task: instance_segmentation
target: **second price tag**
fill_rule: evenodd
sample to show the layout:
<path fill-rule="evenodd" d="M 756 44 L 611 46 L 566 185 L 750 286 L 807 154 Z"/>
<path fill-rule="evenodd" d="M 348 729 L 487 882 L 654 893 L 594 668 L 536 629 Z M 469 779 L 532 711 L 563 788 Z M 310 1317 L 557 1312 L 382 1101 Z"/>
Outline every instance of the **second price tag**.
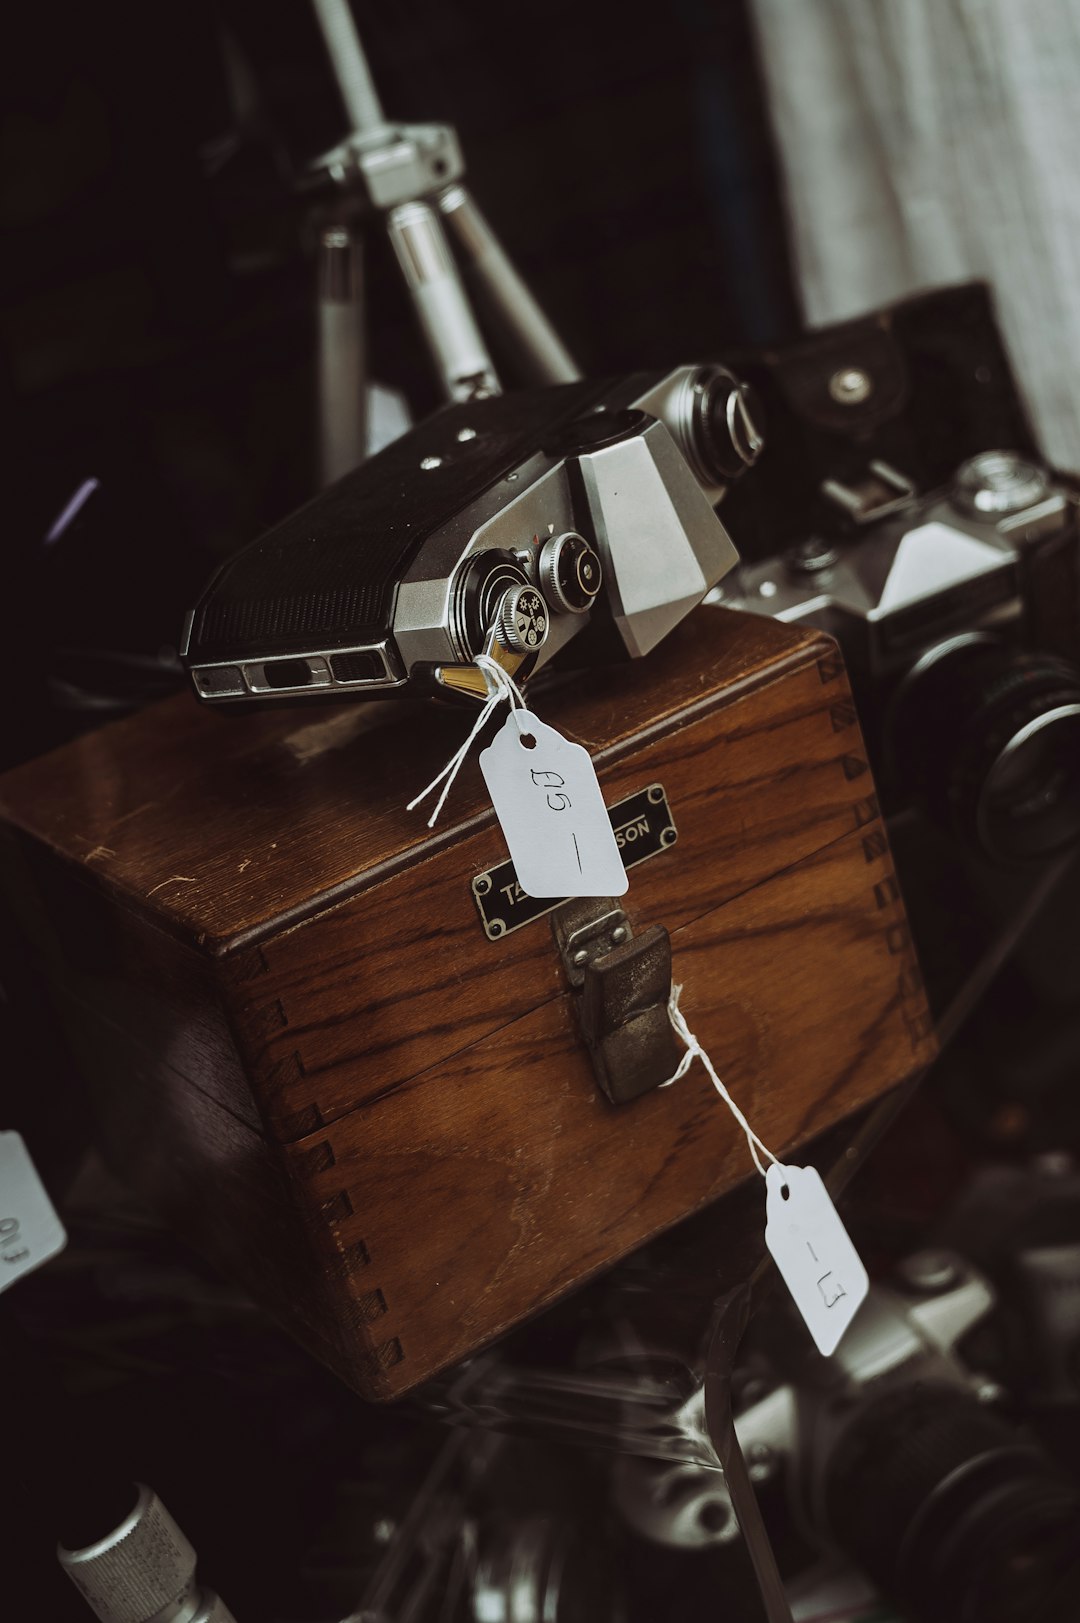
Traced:
<path fill-rule="evenodd" d="M 481 769 L 522 889 L 532 898 L 622 896 L 629 884 L 588 750 L 570 741 L 526 710 L 513 711 L 489 747 L 479 757 Z"/>
<path fill-rule="evenodd" d="M 56 1255 L 66 1245 L 66 1234 L 20 1134 L 14 1131 L 0 1132 L 0 1292 Z"/>
<path fill-rule="evenodd" d="M 821 1354 L 831 1356 L 869 1291 L 867 1272 L 816 1169 L 772 1164 L 766 1172 L 766 1244 Z"/>

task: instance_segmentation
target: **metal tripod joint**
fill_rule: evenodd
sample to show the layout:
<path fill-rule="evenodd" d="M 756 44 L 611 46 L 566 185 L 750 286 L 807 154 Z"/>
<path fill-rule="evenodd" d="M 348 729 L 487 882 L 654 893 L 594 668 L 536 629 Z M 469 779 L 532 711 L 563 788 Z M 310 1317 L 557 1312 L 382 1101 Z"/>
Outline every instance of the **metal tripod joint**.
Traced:
<path fill-rule="evenodd" d="M 388 124 L 374 131 L 352 135 L 313 163 L 311 180 L 318 184 L 328 179 L 338 188 L 354 196 L 372 212 L 386 213 L 397 206 L 435 193 L 464 175 L 464 162 L 456 132 L 450 126 L 438 124 Z"/>

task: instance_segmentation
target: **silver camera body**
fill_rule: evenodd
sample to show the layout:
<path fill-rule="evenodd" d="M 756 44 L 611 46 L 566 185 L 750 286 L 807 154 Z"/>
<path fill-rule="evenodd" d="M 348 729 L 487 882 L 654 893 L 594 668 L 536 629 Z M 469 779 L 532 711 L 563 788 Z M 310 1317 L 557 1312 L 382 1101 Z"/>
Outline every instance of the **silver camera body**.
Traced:
<path fill-rule="evenodd" d="M 711 365 L 479 400 L 444 409 L 225 562 L 188 618 L 180 650 L 201 700 L 222 704 L 415 694 L 446 689 L 485 695 L 475 656 L 486 652 L 521 679 L 544 667 L 574 641 L 585 659 L 646 655 L 737 562 L 737 553 L 714 509 L 728 483 L 755 460 L 762 445 L 749 392 L 724 367 Z"/>
<path fill-rule="evenodd" d="M 753 1480 L 760 1484 L 782 1474 L 804 1523 L 816 1540 L 825 1517 L 823 1481 L 846 1428 L 858 1419 L 864 1401 L 892 1392 L 907 1392 L 915 1383 L 954 1393 L 962 1400 L 985 1402 L 1001 1396 L 999 1388 L 971 1371 L 957 1354 L 958 1345 L 995 1305 L 989 1284 L 953 1252 L 924 1252 L 907 1259 L 900 1270 L 906 1291 L 875 1285 L 831 1360 L 823 1360 L 807 1345 L 794 1370 L 789 1349 L 806 1343 L 787 1313 L 737 1373 L 735 1428 Z M 694 1549 L 723 1546 L 739 1539 L 739 1530 L 724 1473 L 687 1461 L 625 1457 L 614 1468 L 614 1494 L 622 1515 L 641 1536 L 673 1548 Z M 706 1433 L 704 1388 L 695 1391 L 673 1422 L 689 1437 Z"/>
<path fill-rule="evenodd" d="M 1010 862 L 1052 855 L 1080 839 L 1080 673 L 1073 664 L 1080 652 L 1080 580 L 1075 496 L 1027 456 L 990 450 L 963 462 L 947 488 L 920 496 L 896 469 L 873 461 L 857 485 L 826 478 L 819 488 L 837 517 L 834 531 L 810 536 L 776 557 L 742 566 L 725 580 L 709 601 L 830 632 L 842 645 L 881 788 L 894 809 L 909 798 L 926 803 L 936 818 L 995 860 Z"/>
<path fill-rule="evenodd" d="M 811 624 L 838 637 L 850 663 L 871 678 L 882 678 L 906 668 L 940 637 L 980 628 L 1021 633 L 1028 614 L 1025 567 L 1033 552 L 1074 529 L 1074 504 L 1069 492 L 1036 464 L 1014 452 L 986 452 L 963 463 L 948 489 L 920 497 L 902 474 L 883 462 L 870 463 L 867 480 L 857 487 L 826 479 L 821 490 L 850 525 L 840 538 L 812 536 L 776 558 L 742 566 L 717 593 L 717 602 L 789 622 Z"/>
<path fill-rule="evenodd" d="M 983 1355 L 997 1363 L 1001 1334 L 1001 1298 L 977 1268 L 958 1252 L 936 1247 L 910 1255 L 900 1265 L 895 1286 L 874 1285 L 832 1358 L 815 1352 L 789 1304 L 761 1311 L 746 1336 L 732 1380 L 734 1427 L 751 1476 L 776 1518 L 788 1527 L 797 1564 L 809 1578 L 821 1557 L 857 1568 L 910 1615 L 935 1623 L 955 1623 L 958 1618 L 1014 1623 L 1047 1599 L 1074 1564 L 1080 1491 L 1035 1430 L 1015 1422 L 1012 1393 L 979 1368 Z M 740 1537 L 724 1470 L 690 1460 L 622 1458 L 614 1466 L 613 1494 L 624 1519 L 639 1535 L 676 1551 L 720 1550 Z M 1076 1281 L 1076 1245 L 1051 1248 L 1038 1276 L 1051 1290 Z M 708 1427 L 702 1389 L 672 1416 L 672 1429 L 689 1441 Z M 1049 1320 L 1063 1350 L 1075 1328 L 1075 1311 Z"/>

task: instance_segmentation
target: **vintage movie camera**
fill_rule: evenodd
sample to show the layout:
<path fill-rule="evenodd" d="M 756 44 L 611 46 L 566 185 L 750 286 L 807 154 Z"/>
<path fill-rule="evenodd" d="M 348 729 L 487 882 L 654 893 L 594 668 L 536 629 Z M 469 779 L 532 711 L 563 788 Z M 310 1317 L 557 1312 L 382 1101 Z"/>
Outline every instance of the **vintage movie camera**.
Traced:
<path fill-rule="evenodd" d="M 445 691 L 486 692 L 472 659 L 485 651 L 522 679 L 550 662 L 572 643 L 577 661 L 644 656 L 674 628 L 736 562 L 736 550 L 713 509 L 728 484 L 756 460 L 762 445 L 752 393 L 723 366 L 707 365 L 473 401 L 443 409 L 224 563 L 188 619 L 181 649 L 199 698 L 214 703 L 385 697 Z"/>
<path fill-rule="evenodd" d="M 995 860 L 1007 862 L 1049 856 L 1080 838 L 1080 628 L 1076 502 L 1073 492 L 1025 453 L 990 449 L 965 460 L 945 486 L 922 495 L 893 465 L 873 459 L 860 482 L 827 477 L 820 483 L 827 523 L 775 556 L 745 564 L 718 588 L 717 602 L 828 631 L 841 642 L 883 788 L 894 802 L 921 801 L 946 825 Z"/>

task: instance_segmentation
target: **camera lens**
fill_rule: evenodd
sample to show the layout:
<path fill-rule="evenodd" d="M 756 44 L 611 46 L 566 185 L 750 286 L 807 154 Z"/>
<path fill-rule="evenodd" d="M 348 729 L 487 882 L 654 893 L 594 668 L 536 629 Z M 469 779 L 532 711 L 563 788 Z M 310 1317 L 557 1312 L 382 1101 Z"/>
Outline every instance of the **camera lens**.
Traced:
<path fill-rule="evenodd" d="M 1080 839 L 1080 671 L 1054 656 L 1009 648 L 986 633 L 972 633 L 940 645 L 921 657 L 898 691 L 888 725 L 892 769 L 900 785 L 918 794 L 937 817 L 998 862 L 1034 860 L 1058 853 Z"/>
<path fill-rule="evenodd" d="M 918 1617 L 950 1623 L 1025 1623 L 1034 1608 L 1048 1599 L 1072 1562 L 1080 1497 L 1033 1441 L 992 1415 L 957 1388 L 910 1386 L 876 1402 L 847 1430 L 830 1463 L 825 1489 L 825 1511 L 833 1534 L 878 1583 L 913 1607 Z"/>

